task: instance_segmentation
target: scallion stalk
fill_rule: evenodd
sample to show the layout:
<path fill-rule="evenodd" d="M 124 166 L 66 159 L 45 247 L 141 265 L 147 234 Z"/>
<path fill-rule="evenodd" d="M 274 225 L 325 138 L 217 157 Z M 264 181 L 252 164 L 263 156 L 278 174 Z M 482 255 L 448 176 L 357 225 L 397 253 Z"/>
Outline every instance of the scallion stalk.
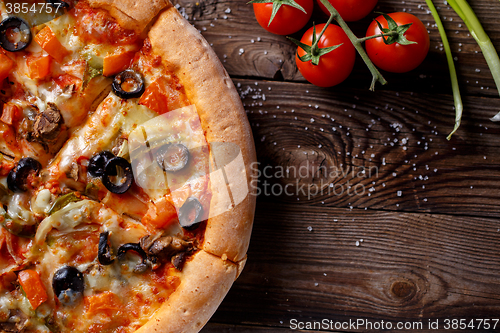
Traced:
<path fill-rule="evenodd" d="M 498 91 L 500 92 L 500 60 L 497 52 L 489 37 L 486 33 L 474 12 L 466 0 L 448 0 L 448 3 L 455 11 L 465 23 L 471 34 L 478 44 L 489 67 Z M 490 119 L 493 121 L 500 121 L 500 112 Z"/>
<path fill-rule="evenodd" d="M 452 88 L 454 101 L 455 111 L 455 124 L 454 128 L 450 134 L 448 135 L 447 139 L 450 140 L 452 135 L 457 131 L 460 125 L 463 111 L 463 105 L 460 93 L 455 65 L 446 33 L 438 12 L 433 4 L 432 0 L 425 0 L 437 25 L 442 41 L 445 51 L 447 59 L 449 69 Z"/>

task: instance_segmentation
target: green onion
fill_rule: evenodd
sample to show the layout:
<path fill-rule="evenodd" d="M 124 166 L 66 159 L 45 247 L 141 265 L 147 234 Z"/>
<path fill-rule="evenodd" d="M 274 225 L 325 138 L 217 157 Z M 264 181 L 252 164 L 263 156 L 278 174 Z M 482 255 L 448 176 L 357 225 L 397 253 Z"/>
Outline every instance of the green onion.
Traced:
<path fill-rule="evenodd" d="M 445 51 L 447 59 L 450 75 L 454 100 L 455 110 L 455 124 L 454 128 L 450 134 L 448 135 L 447 139 L 450 140 L 452 135 L 457 131 L 460 125 L 463 111 L 463 104 L 461 98 L 458 82 L 456 70 L 453 58 L 450 47 L 444 27 L 437 11 L 431 0 L 425 0 L 437 25 L 442 41 Z"/>
<path fill-rule="evenodd" d="M 489 37 L 484 30 L 474 12 L 466 0 L 448 0 L 448 4 L 451 6 L 464 22 L 472 35 L 480 47 L 487 63 L 489 67 L 498 91 L 500 92 L 500 60 L 497 52 Z M 490 119 L 493 121 L 500 121 L 500 112 Z"/>

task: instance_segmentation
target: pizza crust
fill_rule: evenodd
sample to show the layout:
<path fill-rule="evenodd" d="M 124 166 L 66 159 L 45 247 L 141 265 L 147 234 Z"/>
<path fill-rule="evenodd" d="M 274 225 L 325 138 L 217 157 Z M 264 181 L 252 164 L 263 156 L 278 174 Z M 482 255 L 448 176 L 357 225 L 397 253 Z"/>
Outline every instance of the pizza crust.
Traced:
<path fill-rule="evenodd" d="M 167 0 L 149 0 L 145 2 L 142 0 L 87 0 L 91 7 L 105 9 L 117 20 L 121 27 L 126 29 L 133 30 L 137 33 L 140 34 L 145 28 L 162 9 L 172 4 Z"/>
<path fill-rule="evenodd" d="M 154 0 L 146 7 L 138 0 L 89 0 L 90 5 L 106 9 L 123 27 L 140 32 L 154 21 L 148 34 L 154 53 L 161 57 L 164 65 L 177 76 L 184 88 L 189 100 L 196 106 L 206 138 L 211 146 L 212 161 L 216 169 L 224 169 L 225 186 L 230 196 L 230 203 L 226 210 L 219 215 L 209 218 L 200 251 L 193 255 L 185 265 L 181 274 L 181 283 L 174 292 L 155 314 L 137 333 L 162 332 L 198 332 L 211 317 L 244 267 L 253 223 L 256 199 L 255 189 L 250 186 L 251 180 L 255 178 L 255 172 L 252 163 L 257 162 L 253 138 L 249 124 L 238 94 L 230 78 L 212 49 L 195 28 L 189 24 L 167 0 Z M 217 191 L 213 191 L 212 205 L 220 203 Z M 241 165 L 236 167 L 230 163 L 236 157 L 241 159 Z M 216 143 L 232 143 L 233 145 L 221 145 Z"/>
<path fill-rule="evenodd" d="M 152 333 L 197 332 L 203 327 L 213 314 L 229 290 L 237 275 L 238 269 L 237 265 L 201 250 L 194 255 L 190 261 L 186 262 L 181 275 L 181 283 L 174 292 L 149 321 L 135 333 Z"/>
<path fill-rule="evenodd" d="M 189 100 L 196 106 L 208 143 L 233 143 L 240 149 L 244 165 L 235 180 L 246 177 L 246 188 L 242 189 L 245 184 L 233 184 L 229 176 L 227 187 L 232 194 L 232 207 L 228 206 L 229 210 L 208 220 L 202 247 L 205 251 L 237 263 L 245 258 L 249 243 L 254 215 L 256 198 L 254 191 L 249 185 L 255 174 L 252 165 L 256 160 L 255 148 L 250 126 L 238 94 L 230 78 L 212 49 L 198 31 L 185 20 L 174 7 L 168 7 L 160 15 L 148 34 L 154 51 L 163 59 L 164 65 L 176 75 L 183 85 Z M 218 160 L 231 159 L 235 152 L 223 145 L 211 145 L 211 154 Z M 217 193 L 214 193 L 213 202 L 217 202 Z M 243 200 L 234 200 L 240 196 Z M 226 175 L 231 171 L 226 169 Z"/>

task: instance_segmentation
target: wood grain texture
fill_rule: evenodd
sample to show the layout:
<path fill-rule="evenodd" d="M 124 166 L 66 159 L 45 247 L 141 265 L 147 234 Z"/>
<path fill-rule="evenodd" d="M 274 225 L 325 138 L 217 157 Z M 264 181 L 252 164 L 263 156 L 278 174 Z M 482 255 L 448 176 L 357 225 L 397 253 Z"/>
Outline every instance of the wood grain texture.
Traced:
<path fill-rule="evenodd" d="M 445 319 L 468 319 L 499 318 L 500 304 L 500 125 L 488 120 L 500 110 L 500 100 L 490 73 L 479 48 L 460 19 L 445 2 L 435 2 L 446 27 L 456 62 L 465 108 L 462 126 L 450 142 L 445 139 L 453 125 L 454 113 L 448 69 L 439 34 L 423 0 L 381 0 L 376 10 L 384 12 L 407 11 L 416 15 L 427 25 L 431 39 L 431 51 L 420 68 L 404 75 L 384 73 L 389 84 L 369 93 L 370 74 L 358 57 L 354 72 L 343 84 L 327 90 L 307 84 L 295 67 L 295 48 L 285 37 L 269 34 L 258 25 L 246 0 L 222 1 L 175 0 L 179 9 L 200 31 L 213 47 L 233 79 L 242 98 L 255 137 L 261 176 L 254 184 L 261 191 L 247 265 L 225 300 L 203 332 L 289 332 L 291 319 L 306 321 L 332 320 L 338 322 L 360 319 L 380 321 L 421 323 L 423 328 L 411 332 L 429 332 L 428 320 L 440 320 L 442 330 Z M 500 50 L 500 1 L 475 0 L 470 3 L 496 46 Z M 361 37 L 375 14 L 349 26 Z M 312 20 L 319 23 L 327 20 L 316 12 Z M 328 330 L 323 331 L 360 331 L 377 332 L 381 330 Z M 299 39 L 303 31 L 292 36 Z"/>
<path fill-rule="evenodd" d="M 246 4 L 246 0 L 225 1 L 209 0 L 174 0 L 192 24 L 196 26 L 209 42 L 223 62 L 230 75 L 240 77 L 253 77 L 265 79 L 283 79 L 287 81 L 301 81 L 305 80 L 296 69 L 294 55 L 296 47 L 283 36 L 274 35 L 261 28 L 256 21 L 251 6 Z M 418 16 L 429 29 L 431 40 L 431 50 L 425 62 L 417 69 L 404 75 L 384 73 L 389 83 L 386 87 L 379 86 L 379 90 L 390 90 L 424 92 L 451 93 L 447 64 L 440 37 L 432 17 L 423 0 L 385 0 L 380 2 L 375 11 L 387 12 L 406 11 Z M 444 22 L 456 63 L 462 92 L 466 94 L 498 96 L 493 80 L 478 46 L 463 23 L 453 10 L 441 2 L 436 4 Z M 500 13 L 500 5 L 499 1 L 475 0 L 470 3 L 498 50 L 500 46 L 500 27 L 496 23 Z M 349 87 L 368 88 L 371 81 L 368 70 L 359 57 L 354 72 L 342 86 Z M 369 23 L 378 15 L 373 14 L 358 22 L 350 23 L 351 28 L 357 36 L 364 36 Z M 326 17 L 318 14 L 317 8 L 312 20 L 318 23 L 326 21 Z M 304 30 L 292 36 L 299 39 Z"/>
<path fill-rule="evenodd" d="M 263 326 L 247 325 L 239 325 L 223 324 L 211 323 L 211 322 L 206 325 L 202 331 L 204 333 L 246 333 L 257 332 L 261 333 L 274 332 L 288 332 L 289 330 L 288 328 L 284 328 L 272 327 L 273 328 Z M 320 332 L 314 331 L 308 331 L 308 333 L 318 333 Z"/>
<path fill-rule="evenodd" d="M 453 123 L 452 98 L 446 95 L 384 92 L 373 93 L 365 90 L 339 89 L 333 91 L 304 84 L 236 80 L 254 132 L 261 172 L 261 201 L 292 202 L 303 205 L 310 205 L 427 212 L 499 217 L 500 193 L 496 190 L 500 185 L 500 138 L 500 126 L 488 120 L 500 109 L 500 100 L 480 97 L 464 98 L 466 111 L 461 129 L 449 142 L 446 137 Z M 290 169 L 289 175 L 278 172 Z M 286 185 L 290 195 L 283 192 Z"/>
<path fill-rule="evenodd" d="M 500 311 L 500 225 L 497 219 L 459 217 L 447 215 L 383 212 L 289 205 L 260 204 L 256 219 L 253 239 L 246 268 L 213 318 L 213 322 L 230 324 L 263 325 L 270 327 L 289 327 L 291 319 L 320 321 L 325 318 L 336 321 L 360 319 L 398 321 L 420 321 L 426 324 L 429 319 L 439 319 L 442 324 L 446 318 L 497 318 Z"/>

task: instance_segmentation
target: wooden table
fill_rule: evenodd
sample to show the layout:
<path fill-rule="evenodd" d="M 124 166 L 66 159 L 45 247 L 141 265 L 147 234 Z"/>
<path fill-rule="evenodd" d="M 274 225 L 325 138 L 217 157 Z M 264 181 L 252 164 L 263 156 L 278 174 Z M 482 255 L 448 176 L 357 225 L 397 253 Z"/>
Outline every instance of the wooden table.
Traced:
<path fill-rule="evenodd" d="M 262 174 L 253 234 L 246 268 L 203 332 L 288 332 L 292 323 L 328 320 L 341 323 L 362 319 L 376 323 L 421 323 L 423 332 L 438 320 L 441 329 L 454 318 L 478 328 L 481 319 L 490 319 L 491 328 L 500 314 L 500 125 L 488 120 L 500 110 L 498 92 L 479 48 L 458 16 L 442 1 L 436 1 L 445 24 L 456 61 L 465 108 L 462 127 L 450 141 L 445 140 L 455 121 L 447 63 L 439 35 L 424 0 L 379 0 L 378 12 L 408 11 L 416 15 L 428 26 L 431 37 L 431 50 L 426 60 L 417 70 L 402 75 L 384 74 L 389 83 L 369 92 L 370 75 L 359 56 L 352 76 L 339 86 L 325 90 L 306 83 L 296 68 L 294 58 L 295 47 L 283 37 L 268 33 L 258 25 L 246 0 L 179 0 L 179 8 L 210 42 L 238 87 L 252 127 Z M 471 4 L 495 45 L 500 49 L 500 2 L 496 0 L 470 0 Z M 358 36 L 363 35 L 374 14 L 362 21 L 349 25 Z M 345 327 L 339 331 L 363 331 Z M 297 173 L 278 173 L 286 168 Z M 316 23 L 326 20 L 315 16 Z"/>

